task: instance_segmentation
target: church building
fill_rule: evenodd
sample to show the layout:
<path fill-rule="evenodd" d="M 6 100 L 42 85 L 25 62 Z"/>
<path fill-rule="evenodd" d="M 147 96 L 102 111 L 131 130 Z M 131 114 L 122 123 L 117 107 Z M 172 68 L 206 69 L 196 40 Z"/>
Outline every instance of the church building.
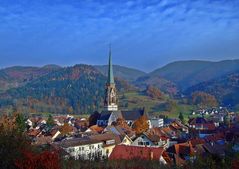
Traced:
<path fill-rule="evenodd" d="M 100 117 L 97 121 L 97 125 L 100 126 L 107 126 L 112 124 L 112 122 L 114 122 L 119 118 L 125 119 L 127 123 L 131 126 L 135 120 L 136 120 L 142 116 L 143 114 L 144 116 L 144 110 L 128 111 L 122 111 L 118 110 L 118 106 L 117 103 L 118 102 L 116 85 L 114 80 L 113 69 L 111 52 L 111 48 L 109 51 L 108 76 L 105 88 L 104 108 L 105 109 L 101 112 Z"/>

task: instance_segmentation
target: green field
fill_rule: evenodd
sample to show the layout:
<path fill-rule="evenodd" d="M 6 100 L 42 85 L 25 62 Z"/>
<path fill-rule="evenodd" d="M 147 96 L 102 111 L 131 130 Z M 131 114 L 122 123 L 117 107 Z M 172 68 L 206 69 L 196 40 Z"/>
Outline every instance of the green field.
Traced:
<path fill-rule="evenodd" d="M 177 118 L 180 112 L 181 112 L 185 115 L 184 116 L 186 120 L 191 113 L 191 112 L 197 107 L 189 105 L 180 103 L 178 102 L 180 101 L 171 99 L 167 96 L 165 96 L 161 99 L 151 99 L 153 98 L 147 96 L 140 92 L 128 92 L 123 94 L 119 95 L 119 105 L 120 109 L 135 110 L 133 109 L 145 108 L 146 112 L 147 112 L 151 115 L 165 115 L 171 118 Z"/>

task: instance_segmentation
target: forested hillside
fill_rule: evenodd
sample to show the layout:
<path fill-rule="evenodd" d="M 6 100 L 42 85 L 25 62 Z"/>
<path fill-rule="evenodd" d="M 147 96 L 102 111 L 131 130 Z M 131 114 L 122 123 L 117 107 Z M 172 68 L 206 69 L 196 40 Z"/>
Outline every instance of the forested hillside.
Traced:
<path fill-rule="evenodd" d="M 27 83 L 31 81 L 47 74 L 51 72 L 59 70 L 62 67 L 55 65 L 45 65 L 47 66 L 39 67 L 32 67 L 16 66 L 3 69 L 0 70 L 0 92 L 3 92 L 7 90 L 7 89 L 14 88 L 25 85 Z"/>
<path fill-rule="evenodd" d="M 181 105 L 190 107 L 195 104 L 192 100 L 192 95 L 197 96 L 194 92 L 199 92 L 199 98 L 204 98 L 204 96 L 210 96 L 213 104 L 223 105 L 238 109 L 239 97 L 239 71 L 235 71 L 239 68 L 239 60 L 232 60 L 230 61 L 213 62 L 201 61 L 184 61 L 171 63 L 164 67 L 156 70 L 151 73 L 147 74 L 141 71 L 121 66 L 114 66 L 114 74 L 119 97 L 119 104 L 121 109 L 132 109 L 145 107 L 152 112 L 160 112 L 164 111 L 177 113 L 180 109 Z M 96 110 L 100 111 L 103 106 L 103 101 L 105 85 L 107 78 L 107 66 L 78 65 L 67 67 L 62 67 L 55 65 L 50 65 L 42 67 L 22 67 L 18 66 L 2 69 L 0 71 L 0 112 L 10 112 L 17 111 L 29 113 L 73 113 L 78 114 L 87 113 L 91 113 Z M 186 97 L 180 97 L 186 93 Z"/>
<path fill-rule="evenodd" d="M 34 80 L 21 87 L 11 89 L 4 93 L 0 95 L 0 106 L 5 108 L 12 109 L 21 109 L 17 111 L 20 111 L 34 113 L 41 112 L 64 113 L 90 113 L 101 108 L 103 103 L 104 89 L 105 83 L 107 78 L 103 75 L 97 70 L 93 67 L 88 65 L 75 65 L 77 66 L 63 68 L 57 71 L 53 72 L 41 77 Z M 117 87 L 119 91 L 134 89 L 126 81 L 116 78 Z"/>
<path fill-rule="evenodd" d="M 185 92 L 189 97 L 193 92 L 198 91 L 202 91 L 210 94 L 216 97 L 219 102 L 220 103 L 225 106 L 230 106 L 239 108 L 239 72 L 234 72 L 209 81 L 200 83 L 187 89 Z"/>

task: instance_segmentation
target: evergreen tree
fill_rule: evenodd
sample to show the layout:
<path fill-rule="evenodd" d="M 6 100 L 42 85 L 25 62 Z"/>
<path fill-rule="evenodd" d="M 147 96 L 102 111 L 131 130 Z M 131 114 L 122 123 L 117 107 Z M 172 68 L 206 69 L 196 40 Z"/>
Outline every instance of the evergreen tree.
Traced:
<path fill-rule="evenodd" d="M 183 112 L 180 112 L 179 116 L 179 120 L 180 119 L 183 124 L 184 122 L 184 117 L 182 113 Z"/>
<path fill-rule="evenodd" d="M 26 128 L 25 118 L 23 114 L 19 113 L 20 114 L 17 114 L 16 120 L 17 130 L 20 132 L 24 132 Z"/>
<path fill-rule="evenodd" d="M 47 125 L 50 127 L 54 126 L 54 120 L 52 115 L 50 114 L 47 120 Z"/>

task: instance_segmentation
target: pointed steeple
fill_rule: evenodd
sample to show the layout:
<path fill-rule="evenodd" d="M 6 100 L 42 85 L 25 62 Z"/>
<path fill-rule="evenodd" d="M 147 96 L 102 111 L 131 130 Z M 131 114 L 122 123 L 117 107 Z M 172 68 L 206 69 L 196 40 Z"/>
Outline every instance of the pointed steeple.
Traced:
<path fill-rule="evenodd" d="M 114 84 L 114 80 L 113 69 L 112 63 L 111 50 L 111 44 L 109 47 L 109 58 L 108 73 L 108 82 L 107 80 L 108 84 Z"/>
<path fill-rule="evenodd" d="M 104 104 L 105 110 L 110 111 L 116 111 L 118 110 L 117 99 L 117 93 L 115 84 L 114 79 L 113 72 L 113 68 L 111 54 L 111 47 L 110 45 L 109 52 L 108 74 L 108 78 L 105 89 L 105 95 Z"/>

